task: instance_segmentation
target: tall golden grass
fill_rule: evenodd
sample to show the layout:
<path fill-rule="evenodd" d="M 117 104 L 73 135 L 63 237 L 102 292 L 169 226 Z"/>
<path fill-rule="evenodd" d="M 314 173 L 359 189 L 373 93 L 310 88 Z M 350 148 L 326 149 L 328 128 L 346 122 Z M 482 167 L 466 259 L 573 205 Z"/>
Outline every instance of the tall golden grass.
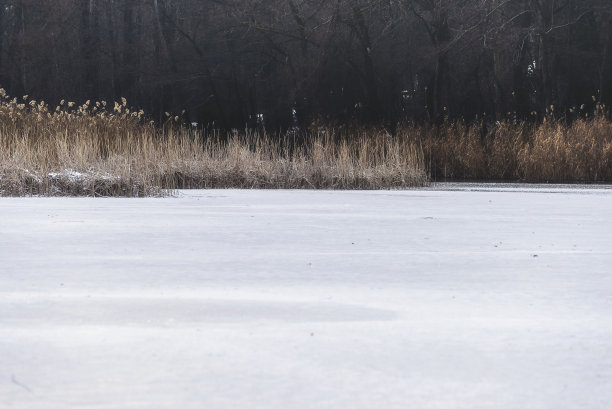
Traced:
<path fill-rule="evenodd" d="M 393 138 L 385 132 L 361 132 L 348 138 L 330 129 L 308 133 L 299 144 L 288 144 L 282 137 L 247 131 L 221 135 L 214 133 L 206 135 L 177 123 L 176 118 L 161 126 L 143 122 L 143 111 L 131 112 L 124 98 L 120 103 L 88 102 L 80 106 L 63 101 L 54 110 L 45 103 L 23 98 L 10 98 L 0 89 L 0 196 L 41 195 L 141 196 L 160 195 L 176 189 L 191 188 L 267 188 L 366 189 L 403 188 L 428 183 L 423 160 L 414 142 L 406 138 Z"/>
<path fill-rule="evenodd" d="M 595 115 L 582 117 L 571 121 L 549 117 L 539 123 L 506 121 L 500 121 L 484 130 L 482 123 L 448 122 L 440 126 L 426 125 L 409 125 L 401 129 L 400 133 L 421 146 L 429 174 L 434 179 L 452 179 L 505 180 L 532 182 L 612 182 L 612 121 L 606 117 L 603 107 L 599 107 Z"/>
<path fill-rule="evenodd" d="M 178 117 L 169 116 L 168 122 L 162 125 L 146 122 L 142 111 L 131 112 L 125 100 L 108 104 L 103 101 L 79 105 L 63 101 L 53 109 L 43 102 L 22 98 L 10 98 L 0 88 L 0 196 L 45 195 L 136 196 L 162 195 L 177 189 L 192 188 L 373 189 L 402 188 L 425 185 L 430 177 L 437 180 L 448 179 L 508 180 L 534 182 L 612 182 L 612 123 L 601 106 L 594 115 L 568 121 L 549 116 L 540 122 L 501 121 L 485 129 L 482 123 L 446 122 L 440 125 L 410 124 L 399 127 L 393 136 L 381 129 L 344 129 L 317 127 L 294 137 L 246 131 L 221 135 L 214 131 L 208 134 L 181 125 Z"/>

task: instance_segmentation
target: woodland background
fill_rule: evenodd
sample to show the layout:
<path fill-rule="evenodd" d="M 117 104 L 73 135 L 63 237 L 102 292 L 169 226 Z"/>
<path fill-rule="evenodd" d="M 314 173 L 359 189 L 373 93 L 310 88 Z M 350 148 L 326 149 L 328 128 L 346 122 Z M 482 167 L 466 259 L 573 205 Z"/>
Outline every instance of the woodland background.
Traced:
<path fill-rule="evenodd" d="M 125 96 L 131 106 L 142 108 L 156 119 L 185 110 L 184 121 L 221 129 L 264 126 L 280 130 L 322 122 L 328 124 L 352 123 L 385 124 L 390 128 L 405 121 L 441 121 L 447 117 L 471 120 L 532 119 L 551 114 L 568 117 L 582 115 L 612 101 L 612 3 L 608 0 L 177 0 L 0 0 L 0 85 L 12 96 L 28 95 L 55 105 L 60 99 L 116 101 Z"/>

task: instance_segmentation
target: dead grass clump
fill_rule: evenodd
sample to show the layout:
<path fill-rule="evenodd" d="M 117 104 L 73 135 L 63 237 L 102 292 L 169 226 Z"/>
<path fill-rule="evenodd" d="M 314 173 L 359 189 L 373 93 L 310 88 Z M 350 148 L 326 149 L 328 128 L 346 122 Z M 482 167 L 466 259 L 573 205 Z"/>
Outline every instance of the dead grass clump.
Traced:
<path fill-rule="evenodd" d="M 517 172 L 519 167 L 519 153 L 525 144 L 530 130 L 529 124 L 524 123 L 516 124 L 506 121 L 498 123 L 488 132 L 485 138 L 486 143 L 487 161 L 487 171 L 489 178 L 499 180 L 508 180 L 520 178 Z"/>
<path fill-rule="evenodd" d="M 438 126 L 426 125 L 410 125 L 403 128 L 408 138 L 419 144 L 422 148 L 427 168 L 433 179 L 521 180 L 531 182 L 612 182 L 612 122 L 601 112 L 589 118 L 578 119 L 570 123 L 549 117 L 539 124 L 506 120 L 497 122 L 485 128 L 482 123 L 467 124 L 446 122 Z"/>
<path fill-rule="evenodd" d="M 602 115 L 598 115 L 590 119 L 578 119 L 570 125 L 564 125 L 558 121 L 548 121 L 536 127 L 530 140 L 519 152 L 519 175 L 525 180 L 558 181 L 612 181 L 612 163 L 610 155 L 610 146 L 612 142 L 612 123 Z"/>
<path fill-rule="evenodd" d="M 192 188 L 375 189 L 401 188 L 425 185 L 429 175 L 435 179 L 496 179 L 538 182 L 612 182 L 612 123 L 600 106 L 596 115 L 569 123 L 549 117 L 541 123 L 518 123 L 508 120 L 489 124 L 446 121 L 439 125 L 402 125 L 393 137 L 382 129 L 345 129 L 315 128 L 300 135 L 296 143 L 286 136 L 244 131 L 221 136 L 217 133 L 204 134 L 180 125 L 173 116 L 162 126 L 144 122 L 143 111 L 130 111 L 125 100 L 108 104 L 103 101 L 78 105 L 63 101 L 55 108 L 34 100 L 10 98 L 0 88 L 0 196 L 46 195 L 143 196 L 159 195 L 170 190 Z"/>
<path fill-rule="evenodd" d="M 407 138 L 393 138 L 382 131 L 363 132 L 350 138 L 341 136 L 330 130 L 304 135 L 304 142 L 289 149 L 278 136 L 247 132 L 235 132 L 225 137 L 196 132 L 171 121 L 159 127 L 143 122 L 143 112 L 131 112 L 125 100 L 108 105 L 104 101 L 77 106 L 63 101 L 54 110 L 42 101 L 10 99 L 0 91 L 0 196 L 42 195 L 137 196 L 159 195 L 165 191 L 188 188 L 272 188 L 369 189 L 401 188 L 424 185 L 427 181 L 422 157 L 412 141 Z"/>

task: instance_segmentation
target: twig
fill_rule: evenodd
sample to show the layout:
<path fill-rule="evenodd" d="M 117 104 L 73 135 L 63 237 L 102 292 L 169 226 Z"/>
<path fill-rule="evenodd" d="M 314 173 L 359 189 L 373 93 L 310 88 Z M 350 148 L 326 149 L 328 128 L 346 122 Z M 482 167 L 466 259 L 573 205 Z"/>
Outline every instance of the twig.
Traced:
<path fill-rule="evenodd" d="M 26 385 L 22 383 L 17 380 L 14 374 L 12 374 L 12 383 L 14 383 L 16 385 L 21 387 L 30 393 L 33 393 L 33 391 Z"/>

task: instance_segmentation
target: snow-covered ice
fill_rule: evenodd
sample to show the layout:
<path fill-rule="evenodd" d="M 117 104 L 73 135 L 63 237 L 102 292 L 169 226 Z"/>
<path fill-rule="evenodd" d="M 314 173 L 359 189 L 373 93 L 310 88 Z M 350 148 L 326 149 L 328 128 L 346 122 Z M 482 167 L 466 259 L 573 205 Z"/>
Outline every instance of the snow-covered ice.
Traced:
<path fill-rule="evenodd" d="M 575 187 L 471 185 L 439 185 L 429 189 L 367 192 L 295 191 L 182 191 L 178 197 L 139 199 L 47 198 L 0 198 L 0 408 L 32 409 L 77 408 L 255 408 L 576 409 L 612 407 L 612 189 L 605 187 Z"/>

